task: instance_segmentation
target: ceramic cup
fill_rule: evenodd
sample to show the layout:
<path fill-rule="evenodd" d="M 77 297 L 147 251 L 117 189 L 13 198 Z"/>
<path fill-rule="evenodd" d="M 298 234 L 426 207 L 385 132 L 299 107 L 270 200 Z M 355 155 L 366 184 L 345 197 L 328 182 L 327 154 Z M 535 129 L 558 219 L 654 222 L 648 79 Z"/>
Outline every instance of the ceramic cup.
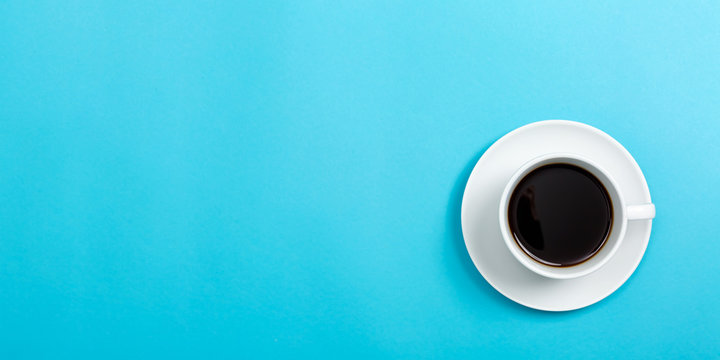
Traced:
<path fill-rule="evenodd" d="M 618 186 L 609 173 L 592 161 L 579 155 L 568 153 L 551 153 L 532 159 L 519 168 L 511 177 L 502 194 L 499 206 L 499 220 L 502 236 L 507 247 L 515 258 L 528 269 L 542 276 L 557 279 L 569 279 L 584 276 L 598 270 L 610 260 L 617 251 L 625 237 L 628 221 L 647 221 L 655 217 L 655 207 L 652 203 L 638 204 L 627 204 Z M 541 166 L 559 163 L 571 164 L 583 168 L 592 174 L 603 184 L 611 199 L 613 211 L 613 219 L 610 232 L 602 248 L 589 259 L 579 264 L 565 267 L 556 267 L 543 264 L 530 257 L 520 246 L 515 239 L 510 228 L 508 216 L 508 208 L 511 196 L 518 183 L 529 173 Z"/>

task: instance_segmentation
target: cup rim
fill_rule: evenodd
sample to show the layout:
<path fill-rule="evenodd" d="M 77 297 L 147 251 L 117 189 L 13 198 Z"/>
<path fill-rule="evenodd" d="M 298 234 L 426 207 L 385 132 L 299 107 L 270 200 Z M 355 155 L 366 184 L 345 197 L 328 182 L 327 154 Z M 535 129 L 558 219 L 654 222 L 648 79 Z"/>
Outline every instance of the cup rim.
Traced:
<path fill-rule="evenodd" d="M 555 152 L 538 156 L 528 161 L 515 171 L 505 187 L 500 199 L 499 208 L 499 221 L 501 233 L 505 244 L 517 261 L 530 270 L 542 276 L 557 279 L 569 279 L 581 277 L 597 271 L 607 263 L 616 253 L 624 239 L 627 225 L 624 199 L 617 184 L 607 171 L 593 161 L 577 154 L 565 152 Z M 531 258 L 517 243 L 511 233 L 507 216 L 510 197 L 518 183 L 529 173 L 539 167 L 545 165 L 545 161 L 557 159 L 562 163 L 562 159 L 570 159 L 589 165 L 583 169 L 590 171 L 595 176 L 601 174 L 604 179 L 599 179 L 605 187 L 611 187 L 609 194 L 613 203 L 617 203 L 617 206 L 613 206 L 614 213 L 611 234 L 616 230 L 618 239 L 609 249 L 602 248 L 589 259 L 595 258 L 599 253 L 604 252 L 603 258 L 592 265 L 583 268 L 576 265 L 565 267 L 555 267 L 543 264 Z M 620 210 L 618 214 L 616 208 Z"/>

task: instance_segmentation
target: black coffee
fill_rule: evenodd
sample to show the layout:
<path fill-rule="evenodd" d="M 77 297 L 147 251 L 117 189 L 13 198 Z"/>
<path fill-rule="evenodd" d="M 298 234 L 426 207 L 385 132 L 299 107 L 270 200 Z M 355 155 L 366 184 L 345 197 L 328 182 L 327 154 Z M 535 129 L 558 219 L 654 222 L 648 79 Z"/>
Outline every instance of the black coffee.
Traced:
<path fill-rule="evenodd" d="M 611 229 L 613 212 L 610 197 L 601 182 L 589 172 L 579 167 L 568 164 L 551 164 L 537 168 L 525 176 L 514 189 L 509 203 L 508 216 L 511 231 L 520 247 L 531 257 L 541 263 L 552 266 L 569 266 L 578 264 L 590 258 L 601 249 Z"/>

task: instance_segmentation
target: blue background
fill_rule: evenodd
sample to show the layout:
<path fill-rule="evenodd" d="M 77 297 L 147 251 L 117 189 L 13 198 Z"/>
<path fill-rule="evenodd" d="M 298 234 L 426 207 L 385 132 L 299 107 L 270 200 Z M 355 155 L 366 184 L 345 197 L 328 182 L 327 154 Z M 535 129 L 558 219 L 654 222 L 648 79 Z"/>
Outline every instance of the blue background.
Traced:
<path fill-rule="evenodd" d="M 72 357 L 231 357 L 236 358 L 372 356 L 412 358 L 481 357 L 720 357 L 720 220 L 720 169 L 720 3 L 711 1 L 584 2 L 386 2 L 242 1 L 238 2 L 142 1 L 2 1 L 0 5 L 0 358 Z M 470 170 L 483 151 L 506 132 L 530 122 L 553 118 L 583 121 L 608 132 L 628 148 L 645 172 L 658 213 L 647 254 L 633 277 L 616 293 L 592 307 L 568 313 L 547 313 L 523 308 L 494 291 L 474 268 L 464 248 L 459 219 L 460 198 Z"/>

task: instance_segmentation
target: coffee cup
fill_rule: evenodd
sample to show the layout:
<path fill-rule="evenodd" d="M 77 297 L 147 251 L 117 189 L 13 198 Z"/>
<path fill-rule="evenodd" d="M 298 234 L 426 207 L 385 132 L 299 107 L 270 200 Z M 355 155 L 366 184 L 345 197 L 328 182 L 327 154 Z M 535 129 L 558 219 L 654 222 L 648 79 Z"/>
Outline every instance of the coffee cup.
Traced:
<path fill-rule="evenodd" d="M 534 158 L 523 165 L 513 174 L 504 189 L 499 205 L 499 225 L 504 242 L 516 260 L 528 269 L 542 276 L 555 279 L 571 279 L 587 275 L 603 267 L 616 253 L 624 240 L 629 221 L 647 221 L 655 217 L 655 206 L 651 203 L 627 204 L 622 192 L 610 174 L 595 162 L 580 155 L 569 153 L 551 153 Z"/>

